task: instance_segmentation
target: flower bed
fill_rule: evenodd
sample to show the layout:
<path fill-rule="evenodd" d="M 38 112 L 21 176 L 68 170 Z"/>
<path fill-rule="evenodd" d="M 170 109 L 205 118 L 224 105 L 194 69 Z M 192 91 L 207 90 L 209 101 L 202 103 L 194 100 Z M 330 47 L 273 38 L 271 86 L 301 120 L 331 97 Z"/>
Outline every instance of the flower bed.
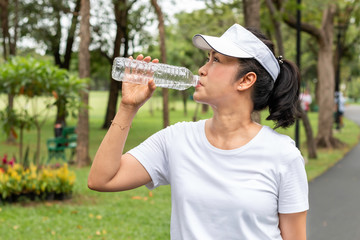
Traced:
<path fill-rule="evenodd" d="M 0 166 L 0 202 L 14 202 L 24 200 L 48 200 L 57 199 L 61 200 L 65 198 L 69 198 L 71 195 L 75 180 L 75 174 L 73 171 L 69 171 L 67 164 L 51 166 L 38 167 L 32 164 L 28 168 L 13 162 L 10 165 L 9 162 L 4 163 L 5 156 L 2 163 Z"/>

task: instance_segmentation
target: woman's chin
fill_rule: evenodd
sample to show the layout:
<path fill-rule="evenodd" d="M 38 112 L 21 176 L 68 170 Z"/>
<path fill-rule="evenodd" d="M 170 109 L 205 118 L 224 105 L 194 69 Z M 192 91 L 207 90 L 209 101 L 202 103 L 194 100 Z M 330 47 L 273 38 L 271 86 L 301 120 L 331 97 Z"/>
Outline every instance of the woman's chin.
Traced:
<path fill-rule="evenodd" d="M 193 95 L 193 100 L 198 103 L 205 104 L 207 104 L 206 100 L 200 96 L 195 92 Z"/>

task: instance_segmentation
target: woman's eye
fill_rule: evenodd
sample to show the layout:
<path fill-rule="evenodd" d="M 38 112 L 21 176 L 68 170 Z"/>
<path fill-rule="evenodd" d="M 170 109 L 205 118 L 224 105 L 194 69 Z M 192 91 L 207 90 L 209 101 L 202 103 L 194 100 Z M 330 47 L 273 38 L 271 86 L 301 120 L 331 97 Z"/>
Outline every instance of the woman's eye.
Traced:
<path fill-rule="evenodd" d="M 212 61 L 215 62 L 219 62 L 219 59 L 216 57 L 212 57 Z M 206 59 L 206 62 L 209 62 L 211 60 L 208 56 Z"/>

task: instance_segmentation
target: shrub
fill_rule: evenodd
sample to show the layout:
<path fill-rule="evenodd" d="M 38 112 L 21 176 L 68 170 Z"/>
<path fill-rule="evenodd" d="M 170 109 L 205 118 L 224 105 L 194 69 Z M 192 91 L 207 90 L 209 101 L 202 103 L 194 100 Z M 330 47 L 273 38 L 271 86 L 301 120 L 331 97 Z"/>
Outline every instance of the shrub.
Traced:
<path fill-rule="evenodd" d="M 12 202 L 24 199 L 34 200 L 39 199 L 43 200 L 48 199 L 63 199 L 71 195 L 75 180 L 75 174 L 73 171 L 69 171 L 67 164 L 50 166 L 46 166 L 38 167 L 32 164 L 27 168 L 15 162 L 15 158 L 8 162 L 6 154 L 0 164 L 0 200 L 4 202 Z"/>

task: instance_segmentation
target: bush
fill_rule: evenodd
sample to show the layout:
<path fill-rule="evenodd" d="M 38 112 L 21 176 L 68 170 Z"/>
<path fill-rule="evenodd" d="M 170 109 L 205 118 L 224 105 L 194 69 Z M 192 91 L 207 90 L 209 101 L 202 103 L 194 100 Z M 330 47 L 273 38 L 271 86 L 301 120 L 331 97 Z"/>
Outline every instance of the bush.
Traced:
<path fill-rule="evenodd" d="M 8 161 L 6 155 L 5 155 L 0 166 L 0 201 L 5 202 L 14 202 L 24 200 L 48 200 L 57 199 L 61 200 L 71 196 L 75 180 L 75 173 L 69 170 L 67 164 L 50 166 L 46 166 L 38 167 L 32 164 L 27 168 L 15 162 L 15 159 Z"/>

